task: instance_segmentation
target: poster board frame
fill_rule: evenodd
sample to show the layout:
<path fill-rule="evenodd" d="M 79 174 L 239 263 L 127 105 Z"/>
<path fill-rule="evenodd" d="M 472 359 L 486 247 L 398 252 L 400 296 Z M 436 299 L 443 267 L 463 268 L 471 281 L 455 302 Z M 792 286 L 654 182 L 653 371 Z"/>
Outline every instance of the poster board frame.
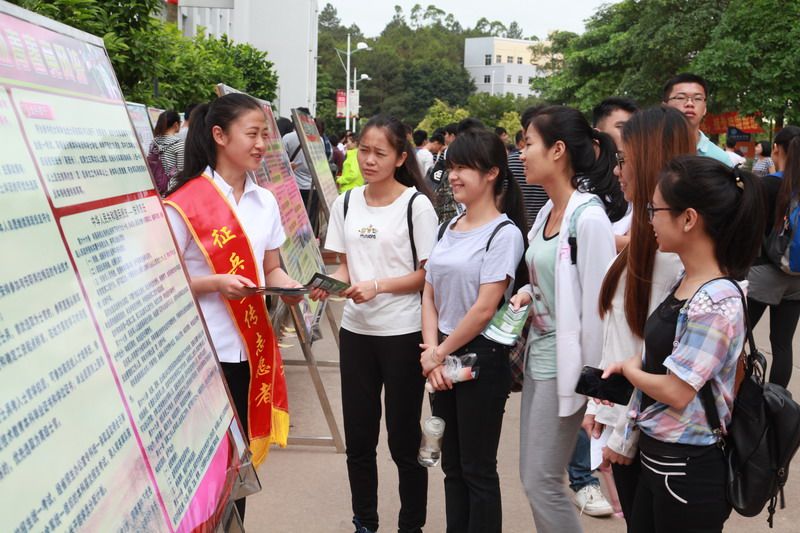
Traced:
<path fill-rule="evenodd" d="M 99 326 L 97 301 L 90 298 L 89 279 L 79 267 L 75 249 L 68 241 L 63 219 L 87 213 L 99 213 L 102 208 L 119 206 L 128 207 L 136 202 L 143 203 L 158 198 L 153 178 L 146 164 L 145 156 L 139 143 L 127 145 L 140 157 L 133 156 L 133 161 L 143 166 L 139 177 L 141 189 L 123 189 L 124 193 L 117 198 L 107 198 L 99 193 L 97 200 L 58 204 L 54 203 L 51 190 L 46 186 L 46 181 L 37 152 L 28 138 L 28 127 L 17 110 L 16 94 L 36 94 L 38 99 L 46 104 L 41 112 L 46 113 L 48 105 L 52 105 L 50 113 L 55 115 L 56 104 L 51 103 L 54 98 L 68 99 L 76 97 L 77 93 L 69 90 L 57 90 L 43 82 L 23 81 L 14 77 L 14 68 L 11 64 L 11 73 L 8 77 L 0 73 L 4 98 L 8 98 L 13 112 L 18 113 L 11 127 L 19 128 L 26 153 L 24 157 L 30 159 L 32 169 L 30 178 L 37 188 L 31 190 L 47 201 L 47 214 L 55 219 L 52 225 L 60 231 L 61 245 L 67 258 L 67 270 L 80 292 L 75 304 L 88 318 L 84 319 L 97 330 L 97 349 L 102 356 L 98 359 L 104 372 L 110 372 L 115 376 L 114 401 L 129 401 L 122 396 L 127 396 L 132 401 L 132 389 L 123 387 L 107 344 L 111 337 Z M 239 464 L 228 464 L 225 468 L 229 475 L 236 468 L 235 476 L 225 481 L 225 488 L 219 493 L 228 495 L 222 500 L 212 502 L 215 510 L 201 526 L 205 528 L 213 528 L 222 524 L 221 517 L 227 517 L 228 524 L 241 523 L 233 504 L 234 498 L 253 488 L 252 478 L 247 488 L 236 484 L 235 479 L 248 475 L 245 466 L 249 461 L 249 453 L 236 412 L 203 317 L 196 298 L 189 288 L 189 278 L 185 263 L 177 252 L 177 243 L 171 228 L 164 219 L 163 225 L 169 235 L 161 237 L 162 244 L 176 253 L 174 273 L 184 284 L 190 302 L 186 308 L 194 312 L 195 328 L 206 343 L 210 356 L 205 362 L 214 367 L 209 369 L 210 375 L 216 374 L 230 414 L 230 419 L 220 418 L 225 429 L 220 441 L 213 444 L 215 450 L 224 441 L 228 441 L 232 459 L 238 459 Z M 119 106 L 118 115 L 124 114 L 118 125 L 124 131 L 126 127 L 129 139 L 138 141 L 107 52 L 101 39 L 4 1 L 0 0 L 0 16 L 16 19 L 20 27 L 41 33 L 46 32 L 75 41 L 79 45 L 97 47 L 95 58 L 102 57 L 108 66 L 107 80 L 115 92 L 113 97 L 89 98 L 84 100 L 106 103 L 111 108 Z M 157 522 L 168 531 L 175 531 L 183 527 L 186 514 L 182 514 L 177 526 L 171 523 L 162 496 L 158 496 L 157 518 L 165 522 Z M 130 410 L 126 408 L 127 415 L 120 420 L 121 427 L 131 429 L 136 436 L 140 430 Z M 133 456 L 147 462 L 148 458 L 137 435 Z M 143 478 L 159 495 L 166 488 L 158 484 L 152 471 L 148 477 Z M 194 486 L 184 513 L 198 495 L 200 484 Z M 156 214 L 165 219 L 164 208 L 158 200 Z M 26 44 L 30 47 L 37 39 L 26 34 Z M 237 430 L 240 436 L 238 442 L 234 435 Z M 110 153 L 114 153 L 114 148 L 104 148 Z M 47 478 L 39 477 L 40 482 L 47 482 Z M 208 473 L 199 471 L 201 478 Z M 256 477 L 255 485 L 261 486 Z M 28 48 L 27 54 L 34 53 Z"/>

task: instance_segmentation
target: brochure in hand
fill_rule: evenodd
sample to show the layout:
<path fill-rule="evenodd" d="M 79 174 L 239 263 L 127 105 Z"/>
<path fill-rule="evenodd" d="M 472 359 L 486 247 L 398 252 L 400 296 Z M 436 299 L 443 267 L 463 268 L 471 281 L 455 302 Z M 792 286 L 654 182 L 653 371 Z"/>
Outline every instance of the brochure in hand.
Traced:
<path fill-rule="evenodd" d="M 482 333 L 484 337 L 504 345 L 512 346 L 520 335 L 525 325 L 529 309 L 529 305 L 523 306 L 516 310 L 512 309 L 507 301 L 497 312 Z"/>
<path fill-rule="evenodd" d="M 350 285 L 334 278 L 320 273 L 315 273 L 310 281 L 304 285 L 309 289 L 319 288 L 331 294 L 339 294 L 349 288 Z"/>
<path fill-rule="evenodd" d="M 303 295 L 309 293 L 310 289 L 306 287 L 287 288 L 281 287 L 260 286 L 258 287 L 253 287 L 253 291 L 257 294 L 266 294 L 284 296 L 292 296 Z"/>

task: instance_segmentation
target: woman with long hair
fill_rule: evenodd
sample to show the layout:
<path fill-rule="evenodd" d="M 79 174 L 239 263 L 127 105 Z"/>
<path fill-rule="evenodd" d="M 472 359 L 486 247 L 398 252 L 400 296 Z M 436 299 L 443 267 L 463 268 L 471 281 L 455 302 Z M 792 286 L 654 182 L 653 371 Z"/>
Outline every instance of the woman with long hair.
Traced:
<path fill-rule="evenodd" d="M 632 206 L 631 240 L 609 267 L 600 290 L 600 314 L 603 320 L 603 342 L 601 368 L 642 352 L 645 325 L 647 318 L 673 287 L 683 267 L 675 254 L 659 252 L 657 243 L 649 223 L 647 207 L 653 195 L 660 172 L 673 157 L 694 154 L 696 150 L 688 122 L 682 112 L 665 106 L 658 106 L 633 114 L 622 128 L 622 145 L 616 169 L 625 198 Z M 627 409 L 624 405 L 613 406 L 598 404 L 592 401 L 588 405 L 583 427 L 597 439 L 608 425 L 610 436 L 605 451 L 606 460 L 611 461 L 617 490 L 624 515 L 630 517 L 638 474 L 638 465 L 629 466 L 636 454 L 635 443 L 626 442 L 621 429 L 613 433 L 614 427 L 625 425 Z"/>
<path fill-rule="evenodd" d="M 630 415 L 631 431 L 639 431 L 640 476 L 628 525 L 631 531 L 679 531 L 720 532 L 732 509 L 725 496 L 727 463 L 718 436 L 709 423 L 702 396 L 711 395 L 724 431 L 731 419 L 737 363 L 746 339 L 745 302 L 736 281 L 743 279 L 760 245 L 763 233 L 763 203 L 758 179 L 749 173 L 701 156 L 682 156 L 672 160 L 661 175 L 647 211 L 661 252 L 678 254 L 686 273 L 648 318 L 644 327 L 644 356 L 638 353 L 606 367 L 603 377 L 619 372 L 637 388 Z"/>
<path fill-rule="evenodd" d="M 526 145 L 521 154 L 528 182 L 542 186 L 550 199 L 537 216 L 528 235 L 530 244 L 525 256 L 530 272 L 530 284 L 522 288 L 511 300 L 514 306 L 531 305 L 532 324 L 529 332 L 521 408 L 520 451 L 520 475 L 532 509 L 537 532 L 580 532 L 580 523 L 561 482 L 563 473 L 573 453 L 585 408 L 586 398 L 574 392 L 582 367 L 601 362 L 602 327 L 597 311 L 597 300 L 605 268 L 615 256 L 615 242 L 611 222 L 624 216 L 627 206 L 614 173 L 617 149 L 611 137 L 592 128 L 579 111 L 564 106 L 550 106 L 526 112 L 525 135 Z"/>
<path fill-rule="evenodd" d="M 174 189 L 165 201 L 167 215 L 190 277 L 191 286 L 202 311 L 236 410 L 257 465 L 265 458 L 269 445 L 275 443 L 285 446 L 289 427 L 288 407 L 285 384 L 280 356 L 263 297 L 257 289 L 262 286 L 299 287 L 299 283 L 289 277 L 280 265 L 279 248 L 285 240 L 278 204 L 271 192 L 257 185 L 246 173 L 258 169 L 264 154 L 267 131 L 266 116 L 257 101 L 243 94 L 230 94 L 194 108 L 188 134 L 184 173 L 178 175 Z M 237 503 L 240 514 L 244 518 L 245 501 L 242 497 Z M 284 297 L 286 303 L 297 303 L 298 297 Z M 258 394 L 267 385 L 268 394 Z"/>
<path fill-rule="evenodd" d="M 181 122 L 180 117 L 176 111 L 168 110 L 161 113 L 158 118 L 154 130 L 154 136 L 149 149 L 148 162 L 154 175 L 158 179 L 162 176 L 166 179 L 166 183 L 159 184 L 159 192 L 163 194 L 174 185 L 173 179 L 184 169 L 184 138 L 178 134 L 180 130 Z M 156 160 L 162 168 L 157 169 Z"/>
<path fill-rule="evenodd" d="M 432 413 L 446 422 L 442 445 L 442 466 L 444 474 L 447 532 L 493 533 L 502 531 L 502 511 L 499 479 L 497 471 L 497 453 L 505 405 L 511 388 L 511 374 L 508 355 L 509 347 L 483 337 L 482 333 L 502 302 L 510 297 L 525 244 L 521 230 L 525 225 L 521 192 L 508 167 L 505 147 L 497 136 L 482 127 L 462 131 L 449 147 L 447 157 L 449 183 L 456 201 L 466 206 L 466 212 L 445 222 L 444 233 L 431 254 L 427 264 L 422 309 L 423 340 L 421 362 L 425 374 L 436 391 L 432 401 Z M 476 353 L 479 372 L 477 379 L 453 384 L 442 371 L 445 356 Z"/>
<path fill-rule="evenodd" d="M 427 470 L 416 461 L 421 436 L 420 420 L 424 390 L 424 381 L 418 355 L 422 340 L 420 292 L 424 283 L 424 265 L 435 242 L 437 218 L 422 181 L 413 146 L 408 143 L 402 123 L 394 117 L 379 115 L 371 119 L 362 131 L 358 149 L 352 150 L 367 184 L 349 190 L 334 202 L 325 244 L 326 248 L 339 253 L 341 262 L 333 277 L 351 285 L 343 294 L 347 299 L 339 335 L 342 400 L 348 473 L 352 498 L 353 520 L 357 533 L 368 533 L 378 530 L 377 494 L 378 486 L 376 454 L 381 418 L 381 391 L 383 387 L 389 449 L 398 470 L 400 510 L 397 528 L 402 533 L 419 533 L 426 520 Z M 328 293 L 315 289 L 311 298 L 326 298 Z"/>
<path fill-rule="evenodd" d="M 768 308 L 770 317 L 770 340 L 772 359 L 769 381 L 787 387 L 792 374 L 793 360 L 792 342 L 800 316 L 800 276 L 785 273 L 769 260 L 763 251 L 748 275 L 748 301 L 751 323 L 755 326 Z M 800 201 L 800 127 L 788 126 L 776 134 L 772 154 L 777 172 L 762 178 L 765 192 L 767 220 L 766 236 L 774 228 L 779 228 L 784 222 L 787 211 Z"/>
<path fill-rule="evenodd" d="M 753 161 L 752 172 L 757 176 L 761 177 L 776 172 L 775 165 L 771 157 L 771 146 L 769 141 L 758 141 L 755 146 L 755 156 Z"/>

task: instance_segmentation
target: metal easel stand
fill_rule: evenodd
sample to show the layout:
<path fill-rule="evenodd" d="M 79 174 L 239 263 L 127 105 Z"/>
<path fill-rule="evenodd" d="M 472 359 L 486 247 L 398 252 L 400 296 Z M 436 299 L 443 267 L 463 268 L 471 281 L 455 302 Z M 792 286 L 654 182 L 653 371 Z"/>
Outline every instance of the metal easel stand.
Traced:
<path fill-rule="evenodd" d="M 317 361 L 312 349 L 310 335 L 306 330 L 302 314 L 297 304 L 289 306 L 291 316 L 304 357 L 305 361 L 295 360 L 284 361 L 284 365 L 301 365 L 307 367 L 313 383 L 331 435 L 330 437 L 297 436 L 290 436 L 287 442 L 291 445 L 334 446 L 338 453 L 344 453 L 345 449 L 344 442 L 340 432 L 326 391 L 319 372 L 319 367 L 339 367 L 338 361 Z M 326 309 L 332 329 L 335 325 L 335 319 L 327 304 Z M 333 331 L 338 346 L 338 327 Z"/>

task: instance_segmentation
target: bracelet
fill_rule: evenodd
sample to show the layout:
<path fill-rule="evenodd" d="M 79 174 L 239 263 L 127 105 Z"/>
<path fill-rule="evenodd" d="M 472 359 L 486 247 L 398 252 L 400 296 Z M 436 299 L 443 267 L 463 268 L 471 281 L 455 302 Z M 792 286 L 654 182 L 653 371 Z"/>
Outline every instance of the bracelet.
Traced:
<path fill-rule="evenodd" d="M 376 297 L 378 294 L 378 280 L 376 279 L 374 279 L 374 286 Z"/>

